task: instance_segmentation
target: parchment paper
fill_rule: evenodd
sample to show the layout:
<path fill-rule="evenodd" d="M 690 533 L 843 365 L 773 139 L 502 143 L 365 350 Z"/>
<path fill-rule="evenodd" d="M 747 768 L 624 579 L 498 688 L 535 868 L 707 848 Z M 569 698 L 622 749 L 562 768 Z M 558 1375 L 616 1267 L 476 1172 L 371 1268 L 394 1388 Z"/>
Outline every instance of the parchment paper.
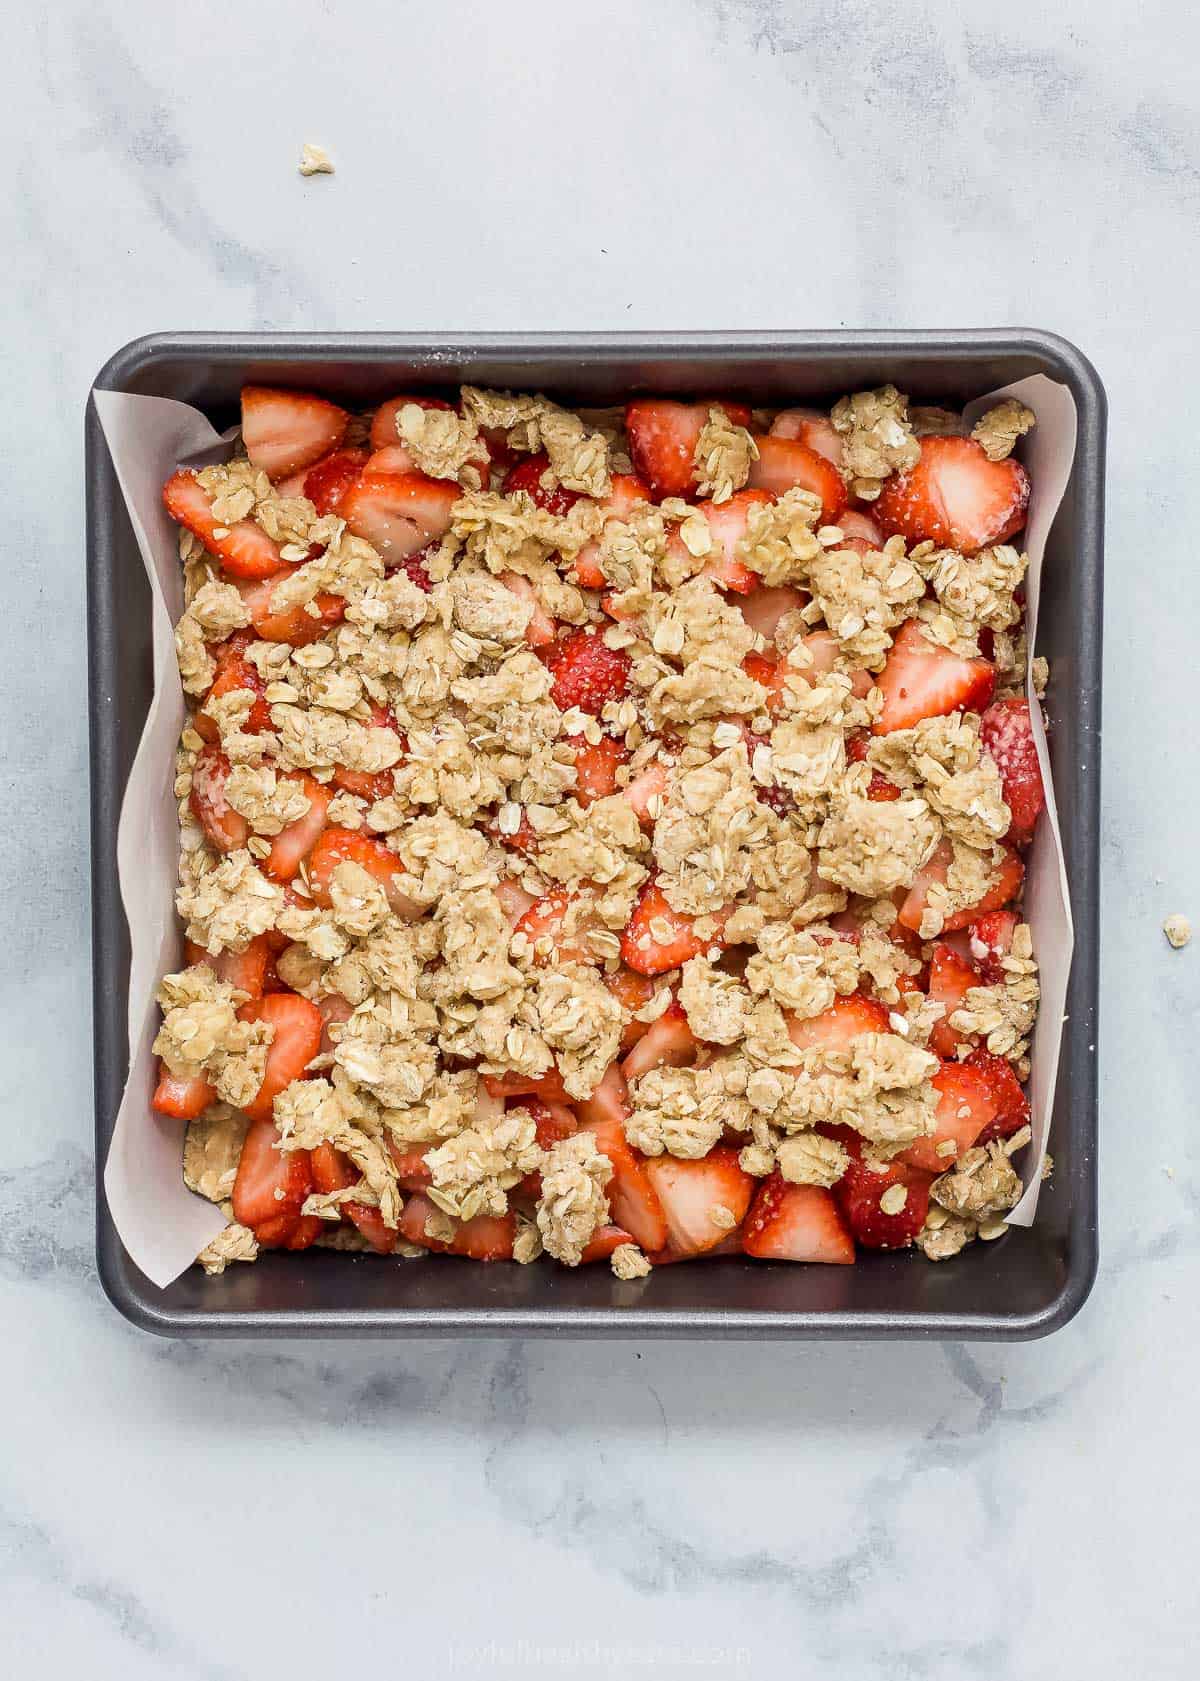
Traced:
<path fill-rule="evenodd" d="M 181 1176 L 182 1123 L 151 1110 L 156 1064 L 150 1050 L 160 1018 L 153 996 L 160 976 L 179 967 L 183 939 L 173 910 L 177 868 L 177 806 L 173 795 L 174 755 L 186 708 L 175 660 L 173 626 L 184 607 L 176 528 L 161 504 L 162 485 L 177 465 L 204 465 L 228 455 L 233 432 L 220 437 L 198 410 L 172 400 L 96 390 L 93 395 L 151 586 L 154 693 L 123 801 L 118 832 L 118 882 L 130 930 L 131 954 L 128 1018 L 130 1068 L 104 1173 L 106 1195 L 116 1228 L 132 1259 L 155 1284 L 164 1288 L 226 1224 L 219 1209 L 186 1189 Z M 1034 1136 L 1025 1164 L 1026 1191 L 1008 1220 L 1029 1226 L 1035 1214 L 1052 1105 L 1074 934 L 1041 718 L 1033 705 L 1034 732 L 1049 805 L 1028 859 L 1024 907 L 1041 967 L 1042 1001 L 1032 1046 L 1030 1083 Z M 1005 396 L 1017 397 L 1034 410 L 1039 424 L 1020 446 L 1033 483 L 1025 543 L 1030 558 L 1026 587 L 1030 649 L 1034 648 L 1045 539 L 1066 487 L 1074 455 L 1076 415 L 1067 389 L 1039 375 L 973 401 L 966 411 L 969 422 Z"/>

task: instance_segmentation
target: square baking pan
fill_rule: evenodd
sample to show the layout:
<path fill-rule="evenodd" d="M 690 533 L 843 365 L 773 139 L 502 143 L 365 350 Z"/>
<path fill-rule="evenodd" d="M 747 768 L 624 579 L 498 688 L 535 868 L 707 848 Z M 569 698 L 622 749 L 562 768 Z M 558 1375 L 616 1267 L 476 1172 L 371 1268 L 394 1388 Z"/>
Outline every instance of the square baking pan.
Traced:
<path fill-rule="evenodd" d="M 194 1267 L 167 1288 L 155 1288 L 126 1255 L 111 1221 L 100 1177 L 127 1068 L 128 937 L 115 874 L 118 812 L 152 690 L 148 585 L 94 408 L 89 401 L 86 428 L 90 677 L 98 1262 L 103 1287 L 122 1315 L 150 1331 L 177 1336 L 488 1335 L 1024 1339 L 1048 1334 L 1074 1316 L 1088 1295 L 1097 1267 L 1097 1094 L 1098 842 L 1105 396 L 1093 367 L 1072 344 L 1044 331 L 792 332 L 615 335 L 165 334 L 138 339 L 117 352 L 97 377 L 98 388 L 175 398 L 201 408 L 220 430 L 237 419 L 239 387 L 248 380 L 314 389 L 356 407 L 405 389 L 474 384 L 545 392 L 569 403 L 608 404 L 636 393 L 718 393 L 765 405 L 824 399 L 891 380 L 918 402 L 957 405 L 1000 385 L 1040 372 L 1068 386 L 1078 409 L 1078 436 L 1071 480 L 1046 548 L 1037 651 L 1050 660 L 1049 743 L 1077 933 L 1053 1120 L 1054 1175 L 1043 1191 L 1035 1224 L 935 1266 L 907 1253 L 863 1255 L 854 1267 L 770 1265 L 731 1258 L 656 1270 L 642 1285 L 621 1284 L 604 1268 L 468 1264 L 447 1259 L 392 1261 L 327 1252 L 272 1254 L 211 1279 Z"/>

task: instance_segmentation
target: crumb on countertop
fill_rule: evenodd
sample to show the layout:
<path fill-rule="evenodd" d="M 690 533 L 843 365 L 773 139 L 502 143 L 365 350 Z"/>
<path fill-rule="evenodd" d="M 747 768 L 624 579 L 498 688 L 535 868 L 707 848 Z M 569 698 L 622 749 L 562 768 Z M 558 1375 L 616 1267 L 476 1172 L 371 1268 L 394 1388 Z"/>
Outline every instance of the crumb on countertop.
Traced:
<path fill-rule="evenodd" d="M 1191 941 L 1192 929 L 1189 919 L 1181 913 L 1173 913 L 1166 918 L 1162 925 L 1163 931 L 1170 946 L 1176 950 L 1181 949 Z"/>
<path fill-rule="evenodd" d="M 298 168 L 301 175 L 307 177 L 319 174 L 334 174 L 334 164 L 324 148 L 312 142 L 304 142 Z"/>

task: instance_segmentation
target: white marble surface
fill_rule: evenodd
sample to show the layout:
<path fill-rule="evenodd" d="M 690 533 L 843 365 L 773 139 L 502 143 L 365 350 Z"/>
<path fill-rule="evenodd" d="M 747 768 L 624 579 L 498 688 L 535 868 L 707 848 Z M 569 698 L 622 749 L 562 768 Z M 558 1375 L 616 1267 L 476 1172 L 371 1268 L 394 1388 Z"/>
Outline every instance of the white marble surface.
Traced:
<path fill-rule="evenodd" d="M 1194 79 L 1200 22 L 1180 0 L 1128 8 L 1022 0 L 999 6 L 776 0 L 510 0 L 503 6 L 277 0 L 195 7 L 68 1 L 15 9 L 5 28 L 3 496 L 9 510 L 2 654 L 5 1147 L 0 1152 L 0 1423 L 0 1637 L 37 1677 L 213 1678 L 317 1671 L 654 1673 L 905 1681 L 1194 1674 L 1200 1263 L 1195 1036 L 1200 946 L 1173 955 L 1158 932 L 1167 911 L 1199 912 L 1195 738 L 1197 269 L 1200 264 L 1200 129 Z M 1094 357 L 1112 398 L 1106 735 L 1103 1272 L 1083 1316 L 1051 1341 L 1022 1347 L 498 1345 L 177 1346 L 135 1333 L 100 1298 L 93 1262 L 80 415 L 91 376 L 115 346 L 151 328 L 552 328 L 1014 324 L 1058 328 Z M 303 183 L 294 165 L 303 139 L 329 146 L 338 175 Z"/>

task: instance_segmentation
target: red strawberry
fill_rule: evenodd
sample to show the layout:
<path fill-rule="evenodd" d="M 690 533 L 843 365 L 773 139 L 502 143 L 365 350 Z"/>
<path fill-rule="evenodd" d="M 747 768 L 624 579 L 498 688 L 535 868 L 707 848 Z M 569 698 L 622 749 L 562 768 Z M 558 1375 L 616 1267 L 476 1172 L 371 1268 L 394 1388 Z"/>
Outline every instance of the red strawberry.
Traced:
<path fill-rule="evenodd" d="M 760 576 L 747 567 L 735 554 L 736 546 L 745 535 L 751 510 L 758 506 L 769 505 L 773 499 L 765 490 L 742 489 L 721 504 L 708 500 L 697 505 L 697 512 L 703 515 L 711 533 L 714 547 L 704 566 L 702 575 L 712 580 L 720 588 L 745 596 L 758 589 Z M 682 545 L 682 540 L 675 535 L 670 542 Z"/>
<path fill-rule="evenodd" d="M 443 1218 L 429 1199 L 418 1191 L 407 1199 L 401 1216 L 400 1232 L 407 1241 L 437 1252 L 454 1254 L 485 1262 L 511 1258 L 516 1228 L 515 1216 L 510 1213 L 501 1217 L 478 1215 L 469 1221 L 454 1221 L 454 1234 L 448 1242 L 432 1237 L 426 1232 L 426 1222 L 431 1216 L 440 1224 Z"/>
<path fill-rule="evenodd" d="M 574 928 L 569 936 L 564 934 L 563 925 L 574 896 L 562 887 L 557 887 L 533 904 L 517 921 L 513 932 L 523 934 L 531 943 L 546 942 L 534 954 L 541 960 L 552 960 L 557 963 L 596 962 L 598 958 L 585 937 L 593 922 L 587 917 Z"/>
<path fill-rule="evenodd" d="M 618 1225 L 607 1224 L 598 1228 L 581 1253 L 580 1264 L 586 1265 L 610 1258 L 617 1248 L 634 1242 L 631 1235 Z"/>
<path fill-rule="evenodd" d="M 651 501 L 650 488 L 643 480 L 632 474 L 616 474 L 612 476 L 609 496 L 600 506 L 606 520 L 610 517 L 624 519 L 637 504 Z M 580 587 L 595 590 L 604 590 L 606 581 L 599 565 L 599 542 L 594 538 L 580 550 L 572 564 L 574 580 Z"/>
<path fill-rule="evenodd" d="M 609 648 L 600 634 L 593 629 L 574 629 L 541 654 L 552 675 L 551 698 L 562 711 L 576 707 L 597 717 L 607 702 L 621 700 L 628 691 L 632 661 L 627 650 Z"/>
<path fill-rule="evenodd" d="M 310 1154 L 307 1150 L 284 1151 L 279 1148 L 279 1136 L 270 1118 L 255 1118 L 246 1133 L 232 1195 L 234 1217 L 242 1224 L 256 1230 L 267 1228 L 275 1244 L 286 1243 L 286 1236 L 276 1228 L 276 1222 L 290 1223 L 293 1229 L 300 1216 L 300 1208 L 313 1188 Z"/>
<path fill-rule="evenodd" d="M 587 806 L 597 799 L 608 797 L 617 792 L 616 772 L 629 759 L 629 751 L 621 741 L 606 735 L 597 743 L 590 743 L 582 736 L 569 737 L 568 742 L 575 752 L 576 782 L 575 797 L 580 805 Z"/>
<path fill-rule="evenodd" d="M 530 1076 L 514 1072 L 508 1072 L 501 1075 L 483 1074 L 480 1079 L 488 1095 L 497 1099 L 536 1097 L 548 1104 L 567 1104 L 570 1100 L 556 1068 L 540 1076 Z"/>
<path fill-rule="evenodd" d="M 324 399 L 308 393 L 250 385 L 243 387 L 241 395 L 242 435 L 248 457 L 253 465 L 275 480 L 313 465 L 340 445 L 350 419 L 346 411 Z"/>
<path fill-rule="evenodd" d="M 199 1074 L 188 1077 L 172 1074 L 163 1062 L 159 1061 L 157 1084 L 151 1101 L 153 1109 L 160 1113 L 184 1120 L 194 1119 L 216 1100 L 216 1090 L 204 1076 Z"/>
<path fill-rule="evenodd" d="M 695 487 L 694 453 L 711 407 L 722 407 L 734 425 L 749 425 L 749 408 L 741 404 L 703 402 L 690 405 L 661 399 L 640 399 L 626 404 L 625 418 L 630 454 L 636 472 L 650 487 L 654 500 L 659 501 L 672 496 L 687 497 Z"/>
<path fill-rule="evenodd" d="M 227 756 L 215 746 L 206 746 L 199 754 L 193 769 L 189 805 L 212 846 L 221 852 L 228 852 L 244 846 L 249 836 L 249 824 L 245 818 L 227 804 L 224 789 L 231 767 Z"/>
<path fill-rule="evenodd" d="M 284 568 L 266 579 L 238 584 L 239 591 L 250 614 L 255 631 L 262 640 L 288 643 L 294 646 L 301 646 L 314 641 L 343 618 L 345 610 L 344 597 L 325 592 L 319 594 L 311 605 L 317 610 L 310 614 L 306 606 L 300 605 L 273 610 L 272 601 L 276 586 L 290 576 L 292 568 Z"/>
<path fill-rule="evenodd" d="M 542 1149 L 549 1150 L 557 1142 L 574 1134 L 578 1129 L 578 1120 L 573 1110 L 564 1103 L 548 1102 L 535 1097 L 524 1100 L 516 1107 L 526 1108 L 535 1122 L 537 1142 Z M 543 1183 L 540 1171 L 535 1170 L 525 1176 L 516 1190 L 535 1200 L 541 1196 Z"/>
<path fill-rule="evenodd" d="M 656 1068 L 685 1066 L 695 1061 L 701 1045 L 692 1032 L 683 1008 L 674 1001 L 640 1038 L 621 1064 L 623 1077 L 630 1083 Z"/>
<path fill-rule="evenodd" d="M 292 779 L 299 782 L 310 803 L 308 811 L 283 829 L 272 841 L 270 854 L 261 866 L 267 875 L 279 882 L 290 881 L 297 873 L 303 860 L 308 856 L 325 827 L 327 810 L 332 797 L 328 789 L 309 775 L 300 773 Z"/>
<path fill-rule="evenodd" d="M 815 1186 L 790 1184 L 776 1171 L 758 1188 L 742 1229 L 742 1252 L 755 1258 L 835 1264 L 854 1264 L 855 1243 L 830 1191 Z"/>
<path fill-rule="evenodd" d="M 846 508 L 838 517 L 837 523 L 846 540 L 846 546 L 857 547 L 861 551 L 881 549 L 886 539 L 883 532 L 875 521 L 860 510 Z"/>
<path fill-rule="evenodd" d="M 733 911 L 731 906 L 712 915 L 718 926 L 717 933 L 707 938 L 698 937 L 693 926 L 697 919 L 673 910 L 659 887 L 652 880 L 643 886 L 636 906 L 621 939 L 621 956 L 627 966 L 640 974 L 656 975 L 677 967 L 693 956 L 723 943 L 720 929 Z M 665 924 L 666 933 L 650 925 Z"/>
<path fill-rule="evenodd" d="M 969 926 L 969 940 L 971 955 L 979 965 L 982 981 L 986 984 L 995 984 L 1003 981 L 1005 974 L 1001 961 L 1011 950 L 1013 936 L 1020 919 L 1015 911 L 998 910 L 984 914 Z"/>
<path fill-rule="evenodd" d="M 653 829 L 655 818 L 651 808 L 665 797 L 668 786 L 670 773 L 668 766 L 661 761 L 653 761 L 634 777 L 623 792 L 644 827 Z"/>
<path fill-rule="evenodd" d="M 524 632 L 526 642 L 535 649 L 546 647 L 553 643 L 556 635 L 556 622 L 545 609 L 535 587 L 529 578 L 514 572 L 500 574 L 499 580 L 514 596 L 530 605 L 532 612 Z"/>
<path fill-rule="evenodd" d="M 667 1227 L 666 1250 L 671 1257 L 680 1258 L 702 1254 L 722 1242 L 729 1232 L 727 1213 L 733 1217 L 734 1225 L 740 1225 L 750 1205 L 755 1183 L 739 1164 L 737 1149 L 719 1144 L 704 1157 L 691 1161 L 666 1155 L 645 1160 L 644 1171 L 663 1208 Z"/>
<path fill-rule="evenodd" d="M 399 395 L 380 404 L 373 417 L 370 434 L 370 442 L 373 449 L 378 450 L 398 444 L 396 417 L 402 407 L 412 403 L 424 409 L 450 410 L 453 405 L 439 399 L 406 395 Z"/>
<path fill-rule="evenodd" d="M 373 802 L 384 798 L 394 793 L 394 775 L 391 769 L 374 773 L 352 770 L 342 765 L 334 767 L 333 781 L 337 787 Z M 370 727 L 388 729 L 399 736 L 401 747 L 407 750 L 407 737 L 399 729 L 394 713 L 388 708 L 376 703 L 371 706 Z"/>
<path fill-rule="evenodd" d="M 840 468 L 842 457 L 842 441 L 835 429 L 827 412 L 809 408 L 794 408 L 782 411 L 777 415 L 770 429 L 772 436 L 796 440 L 824 458 L 836 468 Z"/>
<path fill-rule="evenodd" d="M 558 485 L 549 490 L 541 484 L 542 476 L 550 466 L 548 455 L 540 453 L 528 457 L 509 470 L 501 487 L 505 495 L 512 495 L 519 491 L 527 492 L 536 506 L 553 515 L 564 517 L 580 499 L 581 494 Z"/>
<path fill-rule="evenodd" d="M 989 1074 L 968 1062 L 945 1062 L 931 1082 L 940 1095 L 935 1116 L 935 1133 L 917 1139 L 902 1152 L 899 1160 L 928 1173 L 939 1174 L 953 1166 L 956 1159 L 974 1145 L 979 1135 L 996 1116 L 999 1106 Z M 954 1150 L 940 1155 L 937 1145 L 955 1145 Z"/>
<path fill-rule="evenodd" d="M 1032 730 L 1028 701 L 1020 696 L 994 702 L 981 719 L 982 745 L 1000 771 L 1005 803 L 1010 807 L 1012 822 L 1007 838 L 1013 845 L 1025 845 L 1032 839 L 1038 817 L 1045 806 L 1045 793 Z"/>
<path fill-rule="evenodd" d="M 250 1000 L 262 996 L 272 956 L 270 941 L 265 934 L 250 941 L 244 950 L 239 952 L 228 948 L 215 955 L 189 941 L 185 942 L 185 955 L 188 965 L 204 964 L 222 981 L 247 995 Z"/>
<path fill-rule="evenodd" d="M 430 552 L 439 545 L 430 543 L 422 549 L 405 557 L 400 563 L 400 567 L 414 584 L 425 593 L 431 593 L 433 586 L 426 564 Z"/>
<path fill-rule="evenodd" d="M 581 1126 L 595 1135 L 597 1149 L 613 1166 L 613 1176 L 606 1189 L 613 1220 L 633 1235 L 633 1240 L 647 1250 L 660 1250 L 667 1242 L 667 1223 L 663 1207 L 647 1173 L 645 1159 L 629 1145 L 625 1133 L 625 1121 L 629 1111 L 627 1087 L 619 1066 L 613 1063 L 589 1098 L 576 1104 Z"/>
<path fill-rule="evenodd" d="M 166 482 L 163 492 L 164 504 L 172 517 L 199 538 L 207 549 L 219 557 L 226 572 L 233 577 L 250 580 L 264 579 L 283 570 L 287 571 L 278 547 L 253 519 L 245 519 L 226 527 L 213 516 L 211 498 L 191 471 L 180 469 Z"/>
<path fill-rule="evenodd" d="M 877 681 L 885 702 L 874 728 L 876 735 L 915 726 L 922 718 L 947 715 L 959 710 L 982 710 L 991 698 L 995 681 L 994 667 L 983 658 L 965 659 L 926 639 L 917 620 L 909 620 L 900 628 Z"/>
<path fill-rule="evenodd" d="M 873 770 L 867 790 L 867 799 L 878 802 L 891 802 L 901 798 L 901 790 L 879 771 Z M 847 759 L 852 763 L 864 762 L 867 758 L 868 738 L 866 734 L 855 732 L 846 739 Z"/>
<path fill-rule="evenodd" d="M 275 1030 L 268 1050 L 263 1082 L 253 1100 L 245 1106 L 245 1112 L 254 1119 L 272 1119 L 274 1098 L 295 1080 L 302 1078 L 309 1063 L 319 1053 L 323 1024 L 320 1012 L 316 1005 L 294 993 L 281 992 L 266 995 L 241 1006 L 238 1011 L 239 1020 L 250 1022 L 263 1021 Z"/>
<path fill-rule="evenodd" d="M 766 708 L 773 716 L 777 716 L 783 709 L 788 677 L 796 674 L 784 659 L 752 652 L 743 659 L 742 668 L 746 675 L 767 690 Z"/>
<path fill-rule="evenodd" d="M 886 479 L 872 511 L 885 532 L 902 535 L 910 544 L 928 540 L 969 555 L 1010 538 L 1023 526 L 1029 499 L 1029 479 L 1023 467 L 1013 459 L 990 461 L 979 443 L 967 436 L 927 436 L 921 440 L 921 456 L 914 468 Z"/>
<path fill-rule="evenodd" d="M 949 945 L 939 942 L 934 947 L 930 965 L 928 995 L 931 1001 L 944 1005 L 944 1015 L 933 1027 L 930 1040 L 931 1048 L 939 1057 L 952 1058 L 961 1044 L 975 1041 L 968 1035 L 963 1035 L 949 1025 L 949 1016 L 962 1005 L 967 991 L 982 984 L 982 976 Z"/>
<path fill-rule="evenodd" d="M 880 1172 L 863 1160 L 857 1149 L 853 1149 L 847 1171 L 834 1189 L 834 1196 L 857 1243 L 866 1248 L 890 1250 L 909 1246 L 924 1225 L 929 1203 L 929 1177 L 897 1159 Z M 880 1199 L 887 1190 L 896 1185 L 904 1186 L 906 1200 L 898 1213 L 890 1214 L 881 1209 Z"/>
<path fill-rule="evenodd" d="M 391 1138 L 387 1139 L 387 1148 L 397 1171 L 398 1182 L 403 1189 L 413 1191 L 422 1190 L 432 1182 L 432 1171 L 428 1166 L 426 1158 L 431 1145 L 404 1148 Z"/>
<path fill-rule="evenodd" d="M 322 1143 L 311 1152 L 311 1169 L 316 1191 L 326 1193 L 357 1185 L 361 1179 L 361 1173 L 345 1154 L 328 1143 Z M 388 1254 L 394 1250 L 399 1234 L 397 1230 L 386 1225 L 378 1208 L 354 1201 L 347 1201 L 340 1205 L 343 1214 L 351 1220 L 377 1253 Z"/>
<path fill-rule="evenodd" d="M 1008 1137 L 1030 1122 L 1031 1110 L 1029 1099 L 1017 1078 L 1011 1063 L 981 1047 L 970 1054 L 965 1064 L 979 1071 L 985 1078 L 991 1096 L 997 1105 L 995 1115 L 975 1140 L 976 1144 L 983 1145 L 995 1139 Z"/>
<path fill-rule="evenodd" d="M 345 998 L 337 994 L 328 994 L 320 999 L 317 1006 L 322 1020 L 322 1035 L 320 1049 L 322 1055 L 330 1055 L 335 1048 L 336 1040 L 332 1030 L 341 1026 L 353 1013 L 353 1008 Z"/>
<path fill-rule="evenodd" d="M 314 505 L 318 514 L 323 516 L 337 512 L 346 493 L 357 481 L 368 459 L 368 452 L 362 448 L 348 448 L 335 451 L 311 467 L 305 476 L 303 493 Z"/>
<path fill-rule="evenodd" d="M 611 973 L 607 973 L 602 977 L 606 985 L 627 1011 L 635 1012 L 643 1008 L 650 1000 L 654 992 L 654 985 L 650 979 L 622 966 Z M 631 1018 L 623 1030 L 620 1049 L 627 1053 L 648 1031 L 647 1024 Z"/>
<path fill-rule="evenodd" d="M 748 625 L 769 643 L 773 642 L 780 622 L 787 614 L 803 607 L 809 599 L 807 594 L 790 586 L 755 587 L 753 592 L 744 596 L 737 604 Z"/>
<path fill-rule="evenodd" d="M 451 510 L 462 493 L 453 481 L 435 480 L 421 473 L 363 472 L 357 483 L 343 495 L 339 512 L 352 532 L 371 544 L 380 554 L 386 566 L 393 567 L 445 534 L 451 522 Z"/>
<path fill-rule="evenodd" d="M 796 486 L 819 496 L 822 504 L 821 519 L 822 524 L 835 524 L 847 501 L 846 487 L 839 472 L 826 458 L 801 442 L 774 435 L 755 436 L 759 457 L 751 463 L 748 484 L 779 497 Z"/>
<path fill-rule="evenodd" d="M 331 888 L 334 872 L 341 863 L 352 862 L 363 868 L 384 888 L 393 911 L 407 920 L 416 920 L 423 913 L 422 908 L 400 891 L 395 878 L 404 869 L 397 855 L 381 840 L 335 825 L 324 829 L 310 853 L 308 869 L 308 887 L 314 902 L 326 908 L 332 903 Z"/>
<path fill-rule="evenodd" d="M 486 825 L 486 831 L 489 836 L 507 849 L 520 853 L 526 856 L 532 856 L 536 853 L 539 843 L 538 837 L 529 820 L 527 813 L 522 808 L 518 828 L 511 833 L 500 829 L 498 816 L 490 818 Z M 522 909 L 521 914 L 535 902 L 531 896 L 527 896 L 528 902 Z"/>
<path fill-rule="evenodd" d="M 990 889 L 978 903 L 951 914 L 944 922 L 943 933 L 949 933 L 967 927 L 985 913 L 999 909 L 1011 901 L 1019 892 L 1024 875 L 1024 865 L 1019 855 L 1008 847 Z M 934 882 L 944 882 L 953 855 L 949 842 L 942 842 L 929 860 L 918 873 L 898 913 L 898 920 L 903 927 L 918 933 L 927 899 L 929 886 Z"/>
<path fill-rule="evenodd" d="M 793 1017 L 787 1021 L 790 1040 L 801 1050 L 818 1047 L 830 1051 L 850 1050 L 858 1036 L 867 1033 L 886 1033 L 890 1031 L 888 1012 L 882 1004 L 858 992 L 838 999 L 824 1011 L 813 1017 L 801 1020 Z"/>
<path fill-rule="evenodd" d="M 244 649 L 251 638 L 250 631 L 243 631 L 228 639 L 219 653 L 215 650 L 217 666 L 213 682 L 204 700 L 203 706 L 194 713 L 192 722 L 198 733 L 209 743 L 219 743 L 219 731 L 216 723 L 205 709 L 211 701 L 234 691 L 244 689 L 256 696 L 244 728 L 251 733 L 273 732 L 274 728 L 265 694 L 265 684 L 257 668 L 245 658 Z"/>

